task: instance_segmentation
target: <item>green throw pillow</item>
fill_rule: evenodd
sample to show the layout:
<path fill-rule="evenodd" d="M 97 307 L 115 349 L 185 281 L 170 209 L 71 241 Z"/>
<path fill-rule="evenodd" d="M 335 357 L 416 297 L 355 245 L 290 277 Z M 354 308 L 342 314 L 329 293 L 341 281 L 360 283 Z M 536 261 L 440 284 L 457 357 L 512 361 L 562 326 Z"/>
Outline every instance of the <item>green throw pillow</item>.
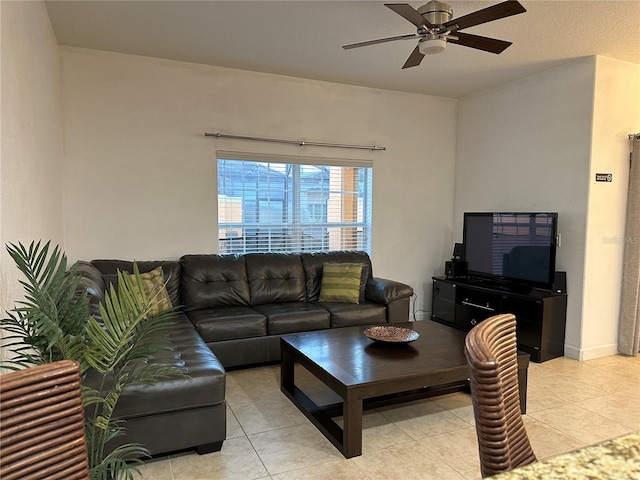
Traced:
<path fill-rule="evenodd" d="M 164 281 L 163 271 L 161 267 L 157 268 L 149 272 L 140 275 L 141 285 L 145 295 L 151 302 L 151 306 L 149 312 L 149 316 L 154 316 L 172 308 L 172 306 Z M 138 287 L 134 274 L 130 274 L 133 284 L 133 292 L 139 300 L 142 300 L 142 295 Z"/>
<path fill-rule="evenodd" d="M 324 302 L 353 303 L 358 304 L 360 300 L 360 287 L 362 268 L 362 264 L 358 263 L 324 263 L 319 301 Z"/>

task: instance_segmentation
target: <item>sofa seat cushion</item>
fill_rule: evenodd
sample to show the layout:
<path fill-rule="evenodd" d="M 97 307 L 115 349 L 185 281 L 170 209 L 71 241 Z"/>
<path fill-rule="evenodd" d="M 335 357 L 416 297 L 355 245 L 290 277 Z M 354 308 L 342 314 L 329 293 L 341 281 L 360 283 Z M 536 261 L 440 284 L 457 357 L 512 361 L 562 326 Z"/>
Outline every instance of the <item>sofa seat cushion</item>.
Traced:
<path fill-rule="evenodd" d="M 386 323 L 386 310 L 384 306 L 375 303 L 367 302 L 359 304 L 337 303 L 321 302 L 317 304 L 331 313 L 331 327 L 342 327 Z"/>
<path fill-rule="evenodd" d="M 275 335 L 313 330 L 327 329 L 330 325 L 330 319 L 328 311 L 315 304 L 311 304 L 303 302 L 295 302 L 291 303 L 260 305 L 253 307 L 267 318 L 267 330 L 269 335 Z"/>
<path fill-rule="evenodd" d="M 225 402 L 225 371 L 222 365 L 200 337 L 184 314 L 176 315 L 177 324 L 168 327 L 165 333 L 173 350 L 158 352 L 155 356 L 157 362 L 170 364 L 176 366 L 191 378 L 172 378 L 162 380 L 153 385 L 144 385 L 129 387 L 123 391 L 115 410 L 114 416 L 125 419 L 210 406 Z"/>
<path fill-rule="evenodd" d="M 267 334 L 267 321 L 266 316 L 248 307 L 237 306 L 231 307 L 198 310 L 187 312 L 189 318 L 205 342 L 210 342 L 234 339 L 263 336 Z"/>

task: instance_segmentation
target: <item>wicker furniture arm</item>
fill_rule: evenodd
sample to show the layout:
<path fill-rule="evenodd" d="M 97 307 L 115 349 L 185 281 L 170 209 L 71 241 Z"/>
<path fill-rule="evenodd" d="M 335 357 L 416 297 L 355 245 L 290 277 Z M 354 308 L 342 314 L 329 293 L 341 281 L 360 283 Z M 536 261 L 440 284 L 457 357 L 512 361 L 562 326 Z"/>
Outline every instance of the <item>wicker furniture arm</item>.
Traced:
<path fill-rule="evenodd" d="M 89 473 L 79 370 L 77 362 L 65 360 L 0 375 L 0 477 L 4 480 L 37 480 L 45 478 L 72 480 L 89 479 Z"/>
<path fill-rule="evenodd" d="M 501 314 L 482 321 L 469 332 L 465 341 L 465 350 L 470 372 L 470 382 L 478 442 L 482 476 L 485 477 L 535 462 L 536 458 L 527 436 L 520 409 L 517 370 L 517 355 L 516 322 L 513 314 Z"/>

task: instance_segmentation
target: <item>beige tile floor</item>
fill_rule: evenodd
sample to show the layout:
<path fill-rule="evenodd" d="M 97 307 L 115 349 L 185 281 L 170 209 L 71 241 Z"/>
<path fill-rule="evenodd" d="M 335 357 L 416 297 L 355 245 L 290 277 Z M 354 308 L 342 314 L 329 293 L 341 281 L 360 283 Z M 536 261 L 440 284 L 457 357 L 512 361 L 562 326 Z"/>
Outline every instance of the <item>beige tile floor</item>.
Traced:
<path fill-rule="evenodd" d="M 480 475 L 472 407 L 469 395 L 462 392 L 367 412 L 364 419 L 363 456 L 346 460 L 322 435 L 279 391 L 279 365 L 274 365 L 228 372 L 226 397 L 227 401 L 228 435 L 221 451 L 201 456 L 191 451 L 148 461 L 141 469 L 141 478 L 148 480 L 251 480 L 255 479 L 294 480 L 463 479 L 479 479 Z M 640 429 L 640 357 L 611 356 L 584 362 L 561 357 L 541 364 L 530 363 L 529 375 L 528 406 L 525 423 L 536 456 L 541 459 Z M 336 401 L 335 396 L 309 375 L 299 372 L 305 388 L 318 401 Z"/>

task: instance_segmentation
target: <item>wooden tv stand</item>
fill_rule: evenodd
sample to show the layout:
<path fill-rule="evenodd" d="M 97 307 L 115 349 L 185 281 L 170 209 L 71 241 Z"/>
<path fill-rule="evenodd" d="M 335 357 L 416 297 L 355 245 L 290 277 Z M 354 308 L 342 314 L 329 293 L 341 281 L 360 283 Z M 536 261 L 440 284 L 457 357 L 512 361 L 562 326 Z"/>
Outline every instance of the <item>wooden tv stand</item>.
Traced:
<path fill-rule="evenodd" d="M 518 348 L 530 354 L 532 361 L 542 362 L 564 355 L 567 297 L 566 293 L 560 293 L 546 290 L 534 289 L 527 291 L 512 290 L 476 279 L 433 277 L 432 312 L 432 320 L 461 330 L 468 331 L 479 322 L 494 315 L 502 313 L 512 313 L 516 316 L 517 328 Z"/>

